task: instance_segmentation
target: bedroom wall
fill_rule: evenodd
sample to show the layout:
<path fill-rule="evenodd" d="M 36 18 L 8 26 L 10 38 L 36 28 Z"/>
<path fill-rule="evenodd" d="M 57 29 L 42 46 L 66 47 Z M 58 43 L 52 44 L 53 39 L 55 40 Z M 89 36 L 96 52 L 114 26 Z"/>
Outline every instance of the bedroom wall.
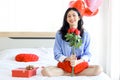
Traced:
<path fill-rule="evenodd" d="M 90 33 L 91 39 L 91 41 L 90 50 L 92 54 L 92 61 L 97 64 L 99 64 L 103 66 L 105 73 L 106 71 L 105 67 L 106 65 L 105 60 L 106 62 L 107 47 L 108 35 L 107 37 L 108 33 L 108 30 L 110 26 L 108 26 L 109 22 L 108 24 L 108 16 L 109 18 L 108 14 L 109 8 L 108 6 L 109 4 L 108 0 L 103 0 L 103 2 L 101 6 L 99 7 L 99 11 L 97 15 L 90 17 L 83 17 L 84 21 L 84 25 L 85 29 L 88 29 L 86 30 Z"/>
<path fill-rule="evenodd" d="M 61 21 L 63 17 L 63 15 L 71 0 L 0 0 L 0 31 L 23 31 L 23 32 L 27 31 L 38 32 L 43 32 L 50 31 L 52 32 L 58 30 L 61 25 L 62 22 Z"/>

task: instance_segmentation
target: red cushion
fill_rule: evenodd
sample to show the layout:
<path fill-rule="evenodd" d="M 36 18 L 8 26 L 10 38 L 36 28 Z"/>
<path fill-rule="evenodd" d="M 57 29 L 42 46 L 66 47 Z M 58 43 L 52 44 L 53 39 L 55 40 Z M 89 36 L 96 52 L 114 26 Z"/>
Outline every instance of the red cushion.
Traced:
<path fill-rule="evenodd" d="M 60 68 L 61 68 L 65 71 L 71 73 L 72 72 L 72 68 L 69 61 L 65 61 L 63 62 L 59 62 L 57 66 Z M 88 67 L 88 62 L 83 62 L 79 64 L 74 67 L 74 71 L 75 75 L 77 73 L 79 73 Z"/>
<path fill-rule="evenodd" d="M 15 56 L 15 60 L 21 62 L 27 62 L 38 61 L 39 57 L 37 55 L 29 53 L 30 54 L 26 53 L 28 54 L 24 53 L 21 53 Z"/>

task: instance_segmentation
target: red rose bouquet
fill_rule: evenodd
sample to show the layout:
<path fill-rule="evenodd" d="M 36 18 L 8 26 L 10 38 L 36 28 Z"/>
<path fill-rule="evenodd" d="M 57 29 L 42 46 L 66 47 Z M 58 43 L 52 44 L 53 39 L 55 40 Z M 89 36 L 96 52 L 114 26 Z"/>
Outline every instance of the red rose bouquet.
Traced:
<path fill-rule="evenodd" d="M 70 46 L 72 47 L 73 54 L 74 54 L 74 50 L 75 48 L 79 48 L 82 44 L 82 40 L 80 36 L 80 31 L 76 28 L 70 28 L 69 27 L 68 32 L 65 36 L 66 37 L 66 41 L 68 41 Z"/>
<path fill-rule="evenodd" d="M 69 27 L 68 32 L 65 36 L 66 37 L 66 41 L 68 41 L 70 46 L 72 47 L 73 56 L 75 53 L 75 48 L 79 48 L 82 44 L 82 40 L 80 36 L 80 31 L 76 28 L 70 28 Z M 74 68 L 72 66 L 72 77 L 74 74 Z"/>

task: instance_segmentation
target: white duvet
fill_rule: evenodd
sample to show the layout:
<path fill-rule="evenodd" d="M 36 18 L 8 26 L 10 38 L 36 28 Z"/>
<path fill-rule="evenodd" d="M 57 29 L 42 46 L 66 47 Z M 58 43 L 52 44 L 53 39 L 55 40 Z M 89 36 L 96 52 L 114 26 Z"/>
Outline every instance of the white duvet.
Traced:
<path fill-rule="evenodd" d="M 51 48 L 20 48 L 16 49 L 7 49 L 0 51 L 0 79 L 3 80 L 111 80 L 104 72 L 97 76 L 79 76 L 75 77 L 67 76 L 51 77 L 45 77 L 41 75 L 41 70 L 43 66 L 54 66 L 58 63 L 56 62 L 58 61 L 54 60 L 53 53 L 53 49 Z M 40 67 L 37 69 L 37 73 L 36 76 L 35 76 L 28 78 L 12 77 L 12 73 L 11 70 L 14 69 L 22 67 L 25 67 L 29 65 L 32 65 L 36 67 Z M 39 56 L 39 60 L 35 62 L 19 62 L 15 61 L 15 56 L 20 53 L 33 53 Z"/>

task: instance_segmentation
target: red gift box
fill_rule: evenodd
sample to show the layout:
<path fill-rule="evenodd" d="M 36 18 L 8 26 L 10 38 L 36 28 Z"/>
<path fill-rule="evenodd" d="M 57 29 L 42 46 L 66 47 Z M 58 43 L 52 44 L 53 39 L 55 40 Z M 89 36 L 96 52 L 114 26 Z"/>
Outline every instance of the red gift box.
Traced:
<path fill-rule="evenodd" d="M 30 70 L 25 69 L 27 68 L 19 68 L 12 70 L 12 77 L 24 77 L 28 78 L 32 76 L 36 75 L 36 70 L 39 68 L 37 67 L 34 68 Z"/>

